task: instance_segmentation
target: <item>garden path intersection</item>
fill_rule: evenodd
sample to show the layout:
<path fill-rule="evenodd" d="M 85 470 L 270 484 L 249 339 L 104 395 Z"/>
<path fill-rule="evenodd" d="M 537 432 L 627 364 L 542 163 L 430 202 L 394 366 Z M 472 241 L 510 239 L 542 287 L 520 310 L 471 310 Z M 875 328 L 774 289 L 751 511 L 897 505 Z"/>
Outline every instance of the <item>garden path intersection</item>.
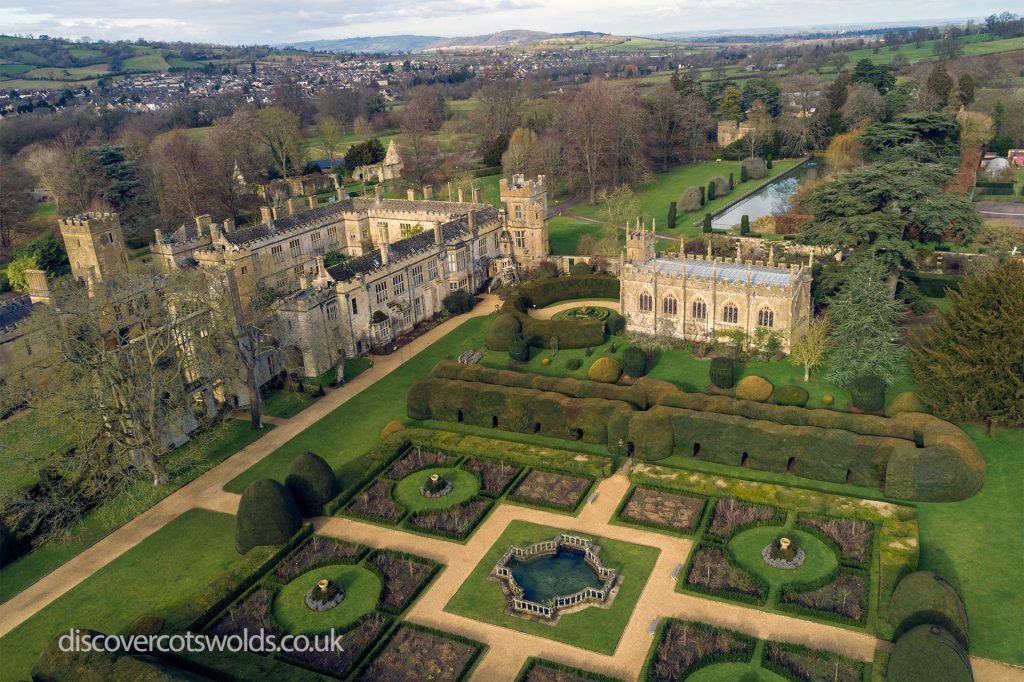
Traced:
<path fill-rule="evenodd" d="M 347 518 L 324 516 L 313 521 L 317 533 L 380 548 L 397 550 L 429 558 L 444 565 L 442 572 L 405 614 L 408 621 L 477 640 L 489 646 L 470 679 L 480 682 L 514 679 L 528 657 L 534 656 L 626 680 L 637 679 L 653 640 L 651 623 L 669 617 L 698 621 L 743 632 L 756 637 L 829 650 L 857 660 L 872 661 L 876 648 L 889 649 L 891 644 L 863 632 L 676 592 L 674 573 L 686 564 L 693 544 L 690 539 L 611 523 L 620 503 L 631 487 L 626 466 L 597 485 L 594 495 L 576 516 L 501 503 L 463 545 Z M 601 537 L 655 548 L 660 551 L 613 654 L 607 655 L 444 611 L 448 603 L 510 524 L 519 521 L 548 526 L 587 536 Z M 331 392 L 291 419 L 274 420 L 277 428 L 166 498 L 0 606 L 0 637 L 8 632 L 116 558 L 189 509 L 200 508 L 235 514 L 240 496 L 222 490 L 223 486 L 341 405 L 399 367 L 404 362 L 471 318 L 493 313 L 499 301 L 488 295 L 472 312 L 447 321 L 417 339 L 399 353 L 374 358 L 374 365 L 340 389 Z M 977 682 L 1024 681 L 1024 670 L 985 659 L 971 658 Z M 581 305 L 617 307 L 612 301 L 573 301 L 530 312 L 543 320 L 560 311 Z"/>

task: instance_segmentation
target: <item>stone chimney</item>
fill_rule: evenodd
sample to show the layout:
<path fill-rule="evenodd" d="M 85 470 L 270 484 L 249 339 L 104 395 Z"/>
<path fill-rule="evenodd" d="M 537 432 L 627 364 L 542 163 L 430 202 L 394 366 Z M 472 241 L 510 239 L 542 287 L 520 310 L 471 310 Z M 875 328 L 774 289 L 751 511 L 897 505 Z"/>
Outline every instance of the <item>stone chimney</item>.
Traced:
<path fill-rule="evenodd" d="M 473 188 L 472 192 L 473 202 L 476 203 L 482 203 L 482 188 Z"/>
<path fill-rule="evenodd" d="M 411 188 L 407 189 L 407 200 L 410 201 L 414 201 L 415 199 L 415 190 Z"/>
<path fill-rule="evenodd" d="M 468 226 L 475 234 L 476 228 L 475 211 L 471 210 L 467 213 Z"/>
<path fill-rule="evenodd" d="M 433 193 L 431 185 L 424 185 L 422 189 L 423 197 L 424 200 L 433 200 Z"/>
<path fill-rule="evenodd" d="M 162 244 L 162 230 L 158 228 L 154 230 L 154 244 Z"/>
<path fill-rule="evenodd" d="M 210 215 L 206 214 L 195 217 L 195 221 L 198 234 L 201 237 L 207 232 L 212 222 Z"/>
<path fill-rule="evenodd" d="M 442 227 L 440 223 L 434 225 L 435 242 L 438 246 L 443 245 Z"/>
<path fill-rule="evenodd" d="M 457 202 L 459 203 L 463 203 L 464 199 L 464 195 L 463 188 L 459 187 L 458 189 L 457 187 Z"/>
<path fill-rule="evenodd" d="M 389 251 L 390 249 L 389 244 L 384 243 L 380 248 L 381 260 L 383 265 L 388 265 L 389 261 Z"/>
<path fill-rule="evenodd" d="M 286 203 L 288 212 L 289 215 L 293 215 L 299 212 L 298 199 L 293 197 L 288 199 Z"/>
<path fill-rule="evenodd" d="M 273 216 L 270 206 L 261 206 L 260 210 L 261 212 L 261 218 L 262 222 L 267 223 L 272 222 Z"/>
<path fill-rule="evenodd" d="M 224 220 L 222 225 L 222 229 L 225 234 L 233 232 L 235 228 L 235 221 L 232 217 Z"/>
<path fill-rule="evenodd" d="M 315 209 L 317 205 L 317 200 L 315 196 L 306 197 L 307 210 Z"/>
<path fill-rule="evenodd" d="M 219 242 L 222 236 L 220 224 L 215 223 L 211 223 L 209 230 L 209 235 L 212 243 L 215 244 Z"/>
<path fill-rule="evenodd" d="M 376 204 L 380 204 L 383 197 L 383 189 L 381 185 L 377 184 L 374 188 L 375 198 Z"/>

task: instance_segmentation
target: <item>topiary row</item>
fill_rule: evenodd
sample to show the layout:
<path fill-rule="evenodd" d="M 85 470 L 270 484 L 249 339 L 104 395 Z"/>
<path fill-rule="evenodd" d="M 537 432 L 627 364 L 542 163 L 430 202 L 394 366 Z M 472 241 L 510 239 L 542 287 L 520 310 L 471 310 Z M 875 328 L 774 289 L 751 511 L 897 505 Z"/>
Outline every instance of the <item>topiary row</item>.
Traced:
<path fill-rule="evenodd" d="M 581 348 L 600 345 L 605 341 L 606 323 L 602 321 L 554 320 L 542 320 L 530 317 L 527 312 L 525 300 L 517 296 L 506 300 L 485 339 L 486 346 L 493 350 L 508 350 L 513 342 L 518 343 L 517 339 L 524 338 L 531 347 L 548 348 L 555 337 L 560 348 Z"/>

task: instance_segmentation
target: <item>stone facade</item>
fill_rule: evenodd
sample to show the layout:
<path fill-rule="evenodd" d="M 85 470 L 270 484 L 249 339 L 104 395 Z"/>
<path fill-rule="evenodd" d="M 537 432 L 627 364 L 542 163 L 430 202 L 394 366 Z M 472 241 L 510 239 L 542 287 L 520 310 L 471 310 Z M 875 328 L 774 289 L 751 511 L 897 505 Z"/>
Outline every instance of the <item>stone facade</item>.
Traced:
<path fill-rule="evenodd" d="M 720 120 L 717 125 L 717 141 L 720 148 L 723 148 L 736 141 L 745 137 L 753 131 L 753 126 L 747 122 L 738 122 L 730 120 Z"/>
<path fill-rule="evenodd" d="M 732 330 L 740 330 L 751 340 L 760 327 L 777 333 L 782 349 L 788 352 L 795 334 L 806 328 L 811 318 L 811 269 L 804 266 L 776 266 L 770 262 L 715 258 L 658 256 L 655 252 L 655 234 L 638 221 L 637 225 L 627 230 L 627 249 L 621 268 L 621 310 L 627 322 L 627 331 L 692 340 L 722 340 Z"/>
<path fill-rule="evenodd" d="M 118 213 L 103 213 L 97 212 L 65 218 L 59 221 L 59 228 L 65 244 L 73 276 L 80 279 L 87 279 L 91 276 L 98 282 L 113 275 L 127 272 L 128 264 L 123 234 Z"/>
<path fill-rule="evenodd" d="M 399 179 L 404 166 L 396 143 L 391 139 L 387 148 L 383 161 L 375 164 L 370 164 L 356 167 L 351 174 L 354 181 L 362 182 L 375 181 L 379 183 L 389 180 Z"/>

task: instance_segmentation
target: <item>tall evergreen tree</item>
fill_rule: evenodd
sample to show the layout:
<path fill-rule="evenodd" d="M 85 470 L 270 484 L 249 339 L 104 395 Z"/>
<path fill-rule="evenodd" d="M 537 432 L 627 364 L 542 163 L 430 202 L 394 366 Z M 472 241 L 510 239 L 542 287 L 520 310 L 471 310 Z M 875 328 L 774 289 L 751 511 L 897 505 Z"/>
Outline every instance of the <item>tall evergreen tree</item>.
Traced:
<path fill-rule="evenodd" d="M 830 299 L 829 316 L 833 324 L 833 346 L 828 355 L 828 380 L 848 388 L 857 377 L 868 374 L 878 375 L 890 386 L 898 380 L 901 373 L 903 352 L 896 342 L 899 334 L 897 326 L 902 310 L 902 304 L 894 300 L 885 279 L 887 268 L 884 262 L 864 255 L 844 273 L 843 281 L 836 295 Z"/>
<path fill-rule="evenodd" d="M 981 275 L 963 279 L 959 292 L 950 291 L 952 305 L 926 330 L 912 339 L 910 345 L 913 369 L 922 400 L 940 416 L 947 418 L 988 420 L 990 426 L 1024 424 L 1024 346 L 1020 339 L 1024 326 L 1024 262 L 1012 260 Z"/>

